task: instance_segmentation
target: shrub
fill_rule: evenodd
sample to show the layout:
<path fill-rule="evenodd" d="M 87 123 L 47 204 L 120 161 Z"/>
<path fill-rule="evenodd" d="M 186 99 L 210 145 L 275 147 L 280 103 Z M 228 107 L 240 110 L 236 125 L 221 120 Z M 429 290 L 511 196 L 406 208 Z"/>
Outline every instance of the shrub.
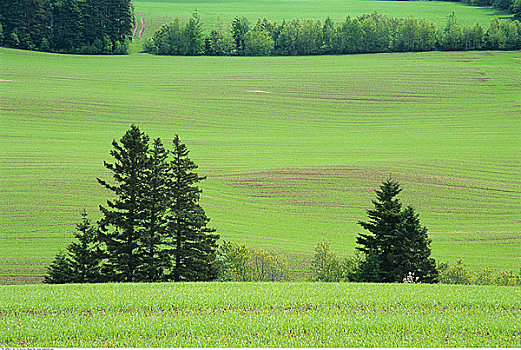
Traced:
<path fill-rule="evenodd" d="M 286 262 L 286 258 L 283 254 L 270 250 L 268 251 L 261 249 L 250 248 L 242 244 L 224 241 L 218 251 L 216 261 L 219 267 L 219 271 L 217 280 L 222 281 L 285 281 L 289 279 L 289 275 Z"/>
<path fill-rule="evenodd" d="M 315 254 L 311 263 L 312 281 L 333 282 L 341 282 L 356 281 L 356 275 L 361 263 L 361 255 L 357 254 L 352 257 L 347 257 L 343 259 L 340 259 L 331 251 L 329 242 L 321 241 L 315 247 Z"/>
<path fill-rule="evenodd" d="M 438 267 L 439 271 L 439 279 L 440 283 L 445 284 L 464 284 L 466 285 L 471 284 L 471 273 L 467 266 L 462 259 L 458 259 L 454 265 L 450 265 L 449 263 L 440 263 Z"/>

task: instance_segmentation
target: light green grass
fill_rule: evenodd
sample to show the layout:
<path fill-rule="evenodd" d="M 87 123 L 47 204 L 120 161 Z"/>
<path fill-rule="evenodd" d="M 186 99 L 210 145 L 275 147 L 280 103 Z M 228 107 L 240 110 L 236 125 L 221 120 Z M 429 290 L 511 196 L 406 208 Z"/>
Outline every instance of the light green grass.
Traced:
<path fill-rule="evenodd" d="M 202 203 L 222 238 L 287 253 L 295 269 L 306 268 L 318 240 L 329 240 L 334 251 L 344 256 L 353 252 L 356 235 L 361 231 L 356 221 L 364 220 L 376 187 L 391 174 L 404 185 L 402 201 L 415 207 L 431 233 L 434 258 L 453 261 L 461 257 L 472 267 L 512 268 L 518 271 L 521 266 L 521 185 L 519 181 L 521 153 L 521 54 L 496 52 L 387 54 L 342 56 L 245 58 L 235 57 L 157 57 L 143 54 L 120 57 L 72 56 L 0 49 L 1 67 L 0 81 L 0 150 L 0 273 L 4 282 L 33 281 L 55 255 L 69 243 L 81 209 L 85 207 L 94 219 L 98 217 L 97 206 L 106 200 L 108 193 L 97 184 L 96 177 L 109 178 L 102 161 L 110 159 L 111 139 L 120 137 L 135 122 L 152 137 L 170 139 L 177 133 L 188 146 L 201 174 L 209 175 L 203 186 Z"/>
<path fill-rule="evenodd" d="M 521 347 L 521 288 L 504 287 L 379 284 L 261 283 L 179 283 L 175 284 L 130 284 L 47 286 L 0 286 L 0 346 L 11 347 Z"/>

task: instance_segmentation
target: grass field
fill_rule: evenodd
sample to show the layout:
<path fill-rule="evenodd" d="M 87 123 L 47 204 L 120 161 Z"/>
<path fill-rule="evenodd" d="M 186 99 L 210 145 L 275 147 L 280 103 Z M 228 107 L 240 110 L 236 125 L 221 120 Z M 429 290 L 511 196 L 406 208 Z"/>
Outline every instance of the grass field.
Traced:
<path fill-rule="evenodd" d="M 43 285 L 23 286 L 0 286 L 0 346 L 11 347 L 311 347 L 521 347 L 521 288 L 507 287 L 416 285 L 394 284 L 390 285 L 287 283 L 225 283 L 179 284 L 127 284 L 48 286 Z"/>
<path fill-rule="evenodd" d="M 171 139 L 177 132 L 187 144 L 202 173 L 207 175 L 202 202 L 222 238 L 258 247 L 275 249 L 290 255 L 294 269 L 305 268 L 318 240 L 329 240 L 334 251 L 342 255 L 352 253 L 359 228 L 355 222 L 364 219 L 375 189 L 390 174 L 404 185 L 403 202 L 415 206 L 432 237 L 434 258 L 445 260 L 464 258 L 470 266 L 520 270 L 521 262 L 521 185 L 519 181 L 521 153 L 521 53 L 503 52 L 421 53 L 307 57 L 228 58 L 224 57 L 156 57 L 148 55 L 117 57 L 70 56 L 0 49 L 0 122 L 0 275 L 4 283 L 39 281 L 45 265 L 70 242 L 81 209 L 85 207 L 93 218 L 108 195 L 96 182 L 96 177 L 109 178 L 101 162 L 109 159 L 112 138 L 118 138 L 135 122 L 152 137 Z"/>
<path fill-rule="evenodd" d="M 188 18 L 197 9 L 206 28 L 213 28 L 217 22 L 228 24 L 234 17 L 247 17 L 252 25 L 260 18 L 266 18 L 279 21 L 295 18 L 306 19 L 324 19 L 329 16 L 336 21 L 344 20 L 347 15 L 354 16 L 371 13 L 375 11 L 394 17 L 406 17 L 412 15 L 419 18 L 425 18 L 435 22 L 439 25 L 444 26 L 450 13 L 454 12 L 459 22 L 472 24 L 477 23 L 488 26 L 492 17 L 512 17 L 510 15 L 492 8 L 474 7 L 457 3 L 426 1 L 383 1 L 361 0 L 282 0 L 249 0 L 237 1 L 215 0 L 187 0 L 183 1 L 163 0 L 134 0 L 136 17 L 143 13 L 148 27 L 143 34 L 149 36 L 161 25 L 177 16 Z"/>

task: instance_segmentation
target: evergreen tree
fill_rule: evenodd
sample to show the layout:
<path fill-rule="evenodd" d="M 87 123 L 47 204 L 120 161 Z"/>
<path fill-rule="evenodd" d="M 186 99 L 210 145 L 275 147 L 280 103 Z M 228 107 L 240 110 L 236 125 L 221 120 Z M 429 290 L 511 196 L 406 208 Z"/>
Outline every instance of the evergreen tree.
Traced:
<path fill-rule="evenodd" d="M 357 239 L 358 250 L 365 254 L 366 259 L 362 262 L 358 272 L 358 280 L 372 282 L 400 282 L 411 271 L 415 276 L 419 276 L 422 282 L 435 282 L 437 277 L 435 262 L 430 256 L 430 240 L 427 234 L 427 229 L 421 226 L 418 217 L 414 212 L 413 208 L 409 207 L 402 209 L 402 205 L 396 197 L 402 190 L 398 182 L 387 179 L 376 192 L 376 200 L 373 200 L 374 209 L 368 210 L 369 221 L 358 223 L 370 233 L 360 235 Z"/>
<path fill-rule="evenodd" d="M 121 144 L 114 140 L 112 144 L 114 148 L 110 153 L 116 160 L 113 164 L 104 162 L 105 167 L 112 172 L 117 185 L 112 185 L 98 178 L 98 182 L 104 187 L 116 195 L 116 200 L 107 200 L 107 207 L 99 206 L 103 216 L 99 223 L 100 227 L 100 237 L 105 244 L 105 250 L 107 262 L 104 268 L 109 280 L 129 282 L 136 280 L 136 271 L 142 260 L 138 253 L 140 246 L 140 236 L 146 214 L 146 207 L 144 186 L 149 159 L 148 154 L 148 145 L 149 139 L 147 135 L 139 130 L 138 126 L 132 125 L 120 140 Z"/>
<path fill-rule="evenodd" d="M 168 264 L 168 256 L 166 255 L 162 245 L 166 232 L 166 212 L 168 205 L 168 189 L 169 165 L 167 161 L 168 153 L 163 146 L 162 142 L 159 138 L 154 140 L 153 144 L 149 152 L 149 159 L 145 173 L 143 184 L 143 200 L 145 214 L 142 227 L 139 234 L 140 244 L 138 250 L 138 255 L 142 257 L 137 274 L 137 281 L 154 282 L 165 279 L 164 270 Z"/>
<path fill-rule="evenodd" d="M 97 235 L 96 228 L 92 225 L 88 219 L 85 209 L 81 214 L 82 216 L 82 220 L 76 227 L 75 237 L 78 241 L 70 244 L 67 249 L 68 250 L 71 272 L 71 281 L 77 283 L 88 283 L 101 282 L 100 269 L 101 260 L 100 256 L 99 243 Z"/>
<path fill-rule="evenodd" d="M 169 195 L 170 199 L 168 217 L 168 229 L 166 243 L 171 247 L 168 251 L 172 257 L 170 278 L 176 281 L 204 281 L 214 279 L 217 275 L 217 267 L 215 263 L 218 235 L 213 234 L 215 230 L 206 226 L 209 220 L 199 202 L 201 190 L 197 186 L 198 182 L 205 179 L 194 172 L 198 167 L 188 156 L 189 152 L 185 144 L 182 144 L 177 134 L 173 141 L 172 159 L 170 163 Z"/>
<path fill-rule="evenodd" d="M 95 227 L 88 220 L 86 211 L 81 212 L 82 220 L 76 227 L 75 239 L 79 240 L 70 244 L 67 248 L 67 252 L 60 252 L 55 258 L 53 262 L 48 268 L 48 274 L 45 278 L 43 282 L 52 284 L 75 283 L 92 283 L 101 281 L 100 270 L 100 265 L 101 261 Z"/>
<path fill-rule="evenodd" d="M 182 35 L 183 43 L 183 55 L 200 55 L 204 53 L 205 43 L 202 25 L 201 25 L 199 16 L 196 11 L 189 20 L 187 24 L 184 28 Z"/>
<path fill-rule="evenodd" d="M 71 280 L 72 270 L 70 260 L 65 252 L 61 252 L 57 254 L 54 260 L 51 264 L 47 269 L 47 274 L 44 278 L 44 283 L 53 284 L 61 284 L 70 283 L 73 281 Z"/>

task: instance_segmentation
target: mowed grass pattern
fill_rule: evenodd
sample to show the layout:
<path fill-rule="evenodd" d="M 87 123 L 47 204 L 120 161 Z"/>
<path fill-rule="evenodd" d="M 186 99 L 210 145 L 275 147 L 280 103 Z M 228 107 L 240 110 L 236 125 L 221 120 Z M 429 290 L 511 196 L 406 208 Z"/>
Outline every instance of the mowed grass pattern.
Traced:
<path fill-rule="evenodd" d="M 0 286 L 0 345 L 7 347 L 517 347 L 521 346 L 521 308 L 520 289 L 515 287 L 456 286 L 387 284 L 285 283 L 178 283 L 174 284 L 124 284 L 45 286 Z"/>
<path fill-rule="evenodd" d="M 287 254 L 295 270 L 306 268 L 318 240 L 330 240 L 333 250 L 342 255 L 352 253 L 360 227 L 355 223 L 364 220 L 376 187 L 390 175 L 404 184 L 403 202 L 413 205 L 430 231 L 434 257 L 441 260 L 465 259 L 471 266 L 518 270 L 521 264 L 521 185 L 519 181 L 521 153 L 521 54 L 509 52 L 418 53 L 307 57 L 228 58 L 224 57 L 154 57 L 146 54 L 117 57 L 69 56 L 1 49 L 0 98 L 2 128 L 0 132 L 0 273 L 4 282 L 39 281 L 46 264 L 69 243 L 81 209 L 85 207 L 94 219 L 98 218 L 97 207 L 110 195 L 97 184 L 96 177 L 110 178 L 102 163 L 110 158 L 111 143 L 135 122 L 153 138 L 162 137 L 167 143 L 177 132 L 208 179 L 204 182 L 202 203 L 221 237 L 256 247 L 276 249 Z"/>

